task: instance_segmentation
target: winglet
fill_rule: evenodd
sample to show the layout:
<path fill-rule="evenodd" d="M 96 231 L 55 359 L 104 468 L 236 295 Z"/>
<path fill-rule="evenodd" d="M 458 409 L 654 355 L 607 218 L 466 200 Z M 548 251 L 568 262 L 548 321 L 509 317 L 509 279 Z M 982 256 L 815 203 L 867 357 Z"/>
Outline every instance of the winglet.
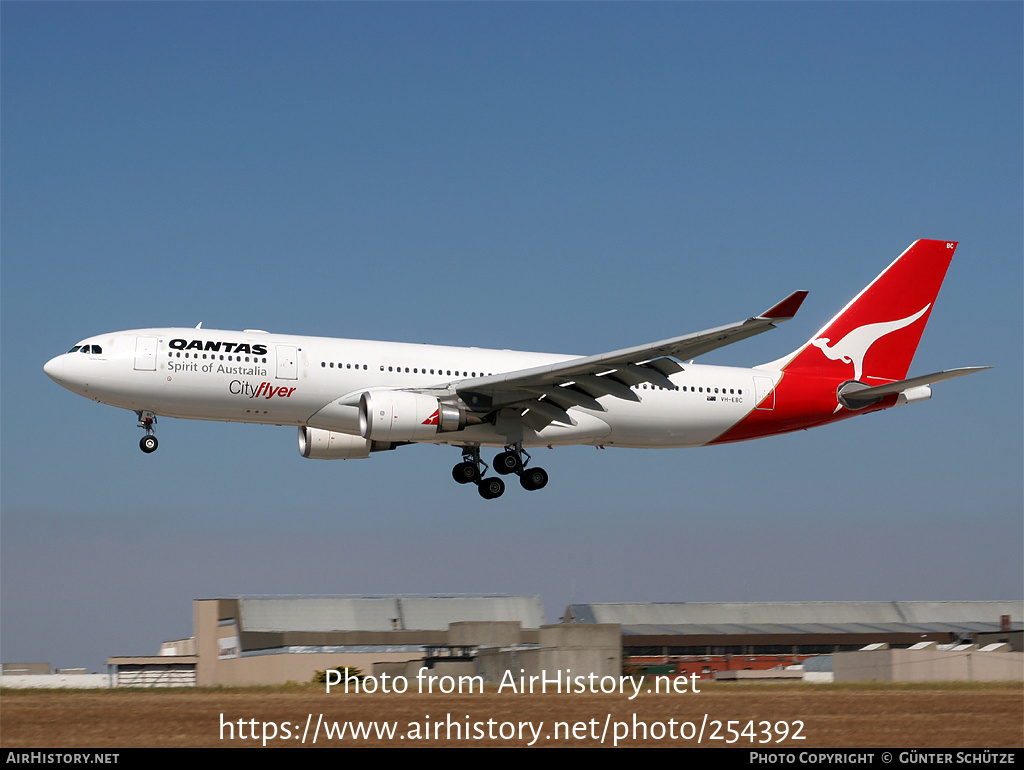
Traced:
<path fill-rule="evenodd" d="M 780 321 L 788 320 L 794 317 L 809 292 L 804 290 L 794 292 L 786 298 L 759 315 L 758 318 L 768 319 Z"/>

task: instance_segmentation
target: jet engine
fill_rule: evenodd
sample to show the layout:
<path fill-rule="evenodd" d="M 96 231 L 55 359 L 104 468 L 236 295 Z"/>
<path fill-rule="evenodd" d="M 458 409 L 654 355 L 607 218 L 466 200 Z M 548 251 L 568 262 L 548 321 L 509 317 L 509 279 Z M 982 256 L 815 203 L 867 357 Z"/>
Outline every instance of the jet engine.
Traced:
<path fill-rule="evenodd" d="M 406 391 L 368 391 L 361 394 L 359 406 L 359 426 L 362 437 L 373 441 L 400 442 L 426 440 L 438 433 L 462 430 L 468 424 L 465 410 L 453 405 L 441 403 L 437 398 L 423 394 Z"/>
<path fill-rule="evenodd" d="M 392 448 L 388 446 L 374 446 L 377 442 L 357 436 L 303 426 L 298 428 L 298 442 L 300 454 L 305 458 L 316 459 L 359 459 L 368 457 L 371 451 Z"/>

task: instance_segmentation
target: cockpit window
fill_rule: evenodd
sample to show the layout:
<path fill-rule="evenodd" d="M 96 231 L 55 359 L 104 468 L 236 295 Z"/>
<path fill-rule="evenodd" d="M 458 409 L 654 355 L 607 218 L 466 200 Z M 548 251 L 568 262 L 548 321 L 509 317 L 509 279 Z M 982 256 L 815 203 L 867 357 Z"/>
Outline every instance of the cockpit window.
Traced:
<path fill-rule="evenodd" d="M 67 352 L 70 353 L 74 353 L 76 352 L 88 354 L 102 354 L 102 348 L 98 345 L 76 345 Z"/>
<path fill-rule="evenodd" d="M 76 345 L 69 350 L 68 353 L 73 353 L 79 351 L 82 346 L 80 346 Z"/>

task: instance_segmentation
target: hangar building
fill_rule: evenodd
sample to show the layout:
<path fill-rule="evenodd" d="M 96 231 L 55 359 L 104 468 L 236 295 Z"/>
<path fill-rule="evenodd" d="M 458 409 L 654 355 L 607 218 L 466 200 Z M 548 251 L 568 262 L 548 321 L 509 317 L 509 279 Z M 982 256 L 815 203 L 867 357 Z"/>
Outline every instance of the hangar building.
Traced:
<path fill-rule="evenodd" d="M 221 685 L 244 685 L 311 681 L 316 671 L 339 666 L 356 666 L 368 674 L 374 665 L 461 655 L 463 650 L 484 644 L 508 641 L 535 643 L 545 618 L 541 597 L 453 597 L 307 598 L 243 598 L 195 600 L 194 605 L 195 654 L 149 657 L 110 657 L 107 662 L 117 670 L 119 683 L 146 685 L 174 684 Z M 449 624 L 464 623 L 457 645 L 450 644 Z M 508 639 L 508 624 L 516 628 L 512 639 Z"/>
<path fill-rule="evenodd" d="M 296 598 L 225 598 L 194 601 L 194 638 L 168 643 L 160 657 L 110 657 L 119 685 L 244 685 L 310 681 L 315 671 L 348 664 L 371 674 L 375 666 L 406 675 L 422 666 L 479 673 L 492 680 L 511 666 L 538 670 L 553 667 L 617 674 L 622 654 L 651 673 L 714 676 L 730 671 L 783 668 L 815 656 L 883 645 L 894 650 L 931 643 L 940 645 L 1005 643 L 1017 651 L 1022 649 L 1024 602 L 859 602 L 571 604 L 561 624 L 545 626 L 541 597 L 452 597 Z"/>
<path fill-rule="evenodd" d="M 859 650 L 873 644 L 895 649 L 930 643 L 945 645 L 968 642 L 979 646 L 1003 641 L 1016 651 L 1022 650 L 1024 601 L 969 601 L 893 602 L 642 603 L 574 604 L 566 608 L 564 623 L 620 623 L 624 655 L 637 665 L 660 664 L 673 672 L 711 676 L 723 671 L 776 668 L 799 663 L 812 656 Z"/>

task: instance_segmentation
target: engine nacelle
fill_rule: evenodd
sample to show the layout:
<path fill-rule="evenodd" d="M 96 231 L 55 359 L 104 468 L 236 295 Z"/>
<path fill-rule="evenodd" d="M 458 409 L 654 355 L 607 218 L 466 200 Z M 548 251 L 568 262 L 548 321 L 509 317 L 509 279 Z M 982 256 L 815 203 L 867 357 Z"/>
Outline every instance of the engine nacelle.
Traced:
<path fill-rule="evenodd" d="M 367 458 L 371 451 L 375 451 L 374 442 L 368 439 L 356 436 L 303 426 L 298 428 L 298 438 L 299 450 L 302 457 L 313 459 L 358 459 Z"/>
<path fill-rule="evenodd" d="M 361 394 L 359 408 L 359 424 L 362 437 L 373 441 L 400 442 L 427 440 L 438 433 L 461 430 L 467 426 L 466 411 L 455 406 L 441 403 L 436 397 L 405 391 L 368 391 Z"/>

